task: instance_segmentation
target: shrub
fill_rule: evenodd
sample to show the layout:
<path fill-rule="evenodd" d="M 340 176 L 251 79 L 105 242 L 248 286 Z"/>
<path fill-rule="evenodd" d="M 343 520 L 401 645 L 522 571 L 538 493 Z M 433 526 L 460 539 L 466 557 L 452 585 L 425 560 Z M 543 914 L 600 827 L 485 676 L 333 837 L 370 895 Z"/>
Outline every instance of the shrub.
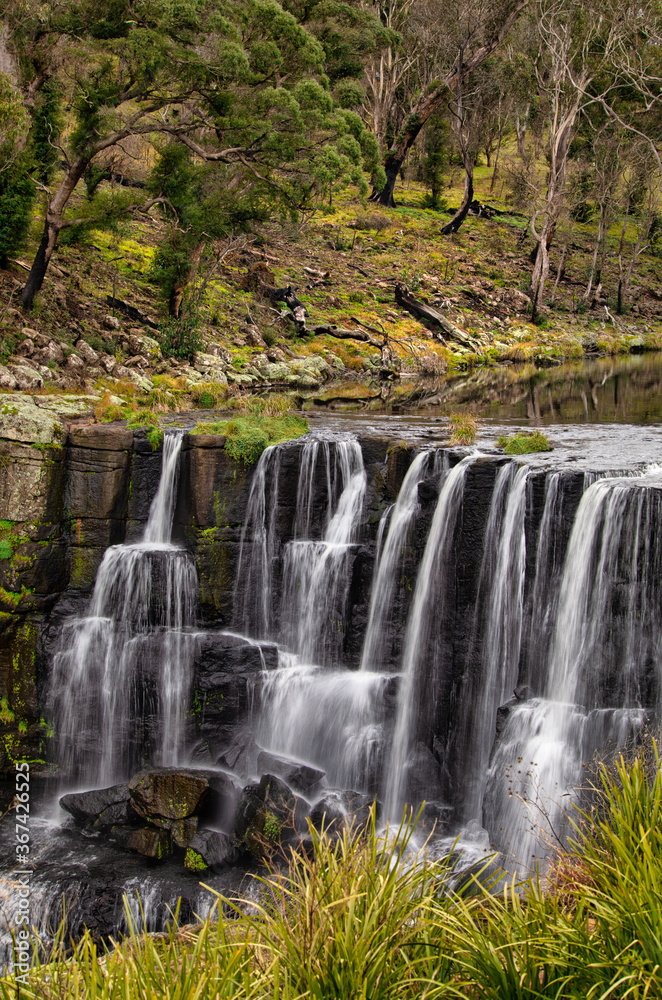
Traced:
<path fill-rule="evenodd" d="M 191 389 L 191 395 L 196 406 L 202 409 L 209 409 L 216 408 L 225 403 L 228 397 L 228 389 L 226 385 L 210 382 L 208 383 L 200 383 Z"/>
<path fill-rule="evenodd" d="M 544 452 L 551 451 L 552 447 L 546 435 L 538 430 L 534 432 L 517 434 L 511 436 L 501 435 L 497 440 L 497 446 L 505 451 L 506 454 L 513 455 L 518 455 L 537 452 Z"/>
<path fill-rule="evenodd" d="M 477 435 L 478 427 L 477 419 L 473 415 L 464 413 L 457 413 L 450 416 L 451 437 L 450 442 L 451 445 L 470 445 L 474 443 Z"/>
<path fill-rule="evenodd" d="M 201 350 L 203 344 L 196 317 L 188 316 L 180 319 L 170 319 L 159 328 L 159 340 L 162 353 L 165 358 L 174 357 L 192 362 L 197 351 Z"/>

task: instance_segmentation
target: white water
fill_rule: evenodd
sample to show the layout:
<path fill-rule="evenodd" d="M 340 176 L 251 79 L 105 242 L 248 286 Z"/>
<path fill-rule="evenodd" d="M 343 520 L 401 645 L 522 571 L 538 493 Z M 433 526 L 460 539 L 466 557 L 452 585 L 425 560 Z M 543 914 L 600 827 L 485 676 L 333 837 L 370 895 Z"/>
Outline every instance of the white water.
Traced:
<path fill-rule="evenodd" d="M 327 524 L 322 540 L 297 539 L 285 545 L 281 611 L 283 626 L 283 638 L 288 648 L 299 656 L 303 662 L 340 666 L 343 630 L 346 617 L 346 606 L 353 551 L 352 546 L 356 539 L 366 486 L 366 475 L 360 446 L 357 440 L 352 438 L 335 441 L 334 458 L 341 491 L 336 508 Z M 311 477 L 311 466 L 303 463 L 300 476 Z"/>
<path fill-rule="evenodd" d="M 105 785 L 122 777 L 131 765 L 131 748 L 148 713 L 154 717 L 151 745 L 155 763 L 172 764 L 181 763 L 194 637 L 183 633 L 183 628 L 194 624 L 198 580 L 190 554 L 170 542 L 183 434 L 169 432 L 164 438 L 162 472 L 157 492 L 151 506 L 142 543 L 108 547 L 97 574 L 88 615 L 64 622 L 62 647 L 54 658 L 51 686 L 51 702 L 61 764 L 74 780 Z"/>
<path fill-rule="evenodd" d="M 545 674 L 544 697 L 522 702 L 511 709 L 489 769 L 486 815 L 490 815 L 497 839 L 518 863 L 528 866 L 547 854 L 550 842 L 564 834 L 568 807 L 581 780 L 581 765 L 597 748 L 611 741 L 615 747 L 637 732 L 644 719 L 638 686 L 643 667 L 652 661 L 658 673 L 662 662 L 659 636 L 646 636 L 650 582 L 646 577 L 646 564 L 654 564 L 647 550 L 651 544 L 657 545 L 655 522 L 660 509 L 657 491 L 641 490 L 633 497 L 633 481 L 599 479 L 586 490 L 579 506 L 568 545 L 550 654 Z M 613 635 L 615 601 L 618 607 L 619 633 Z M 615 699 L 615 703 L 604 705 L 604 697 Z"/>
<path fill-rule="evenodd" d="M 398 572 L 403 559 L 403 549 L 406 544 L 416 513 L 419 509 L 418 486 L 425 478 L 430 456 L 430 451 L 423 451 L 416 455 L 405 476 L 395 504 L 391 511 L 388 531 L 382 551 L 378 537 L 376 571 L 373 582 L 369 614 L 361 661 L 361 670 L 379 670 L 382 666 L 382 654 L 386 633 L 386 620 L 391 607 L 398 580 Z"/>
<path fill-rule="evenodd" d="M 395 822 L 399 821 L 406 798 L 405 777 L 408 757 L 412 744 L 418 706 L 416 694 L 426 698 L 426 692 L 418 690 L 419 672 L 428 641 L 443 618 L 442 612 L 445 596 L 447 563 L 452 547 L 455 526 L 462 498 L 466 474 L 477 456 L 468 456 L 451 470 L 442 485 L 418 575 L 412 604 L 407 625 L 401 680 L 385 785 L 385 807 L 387 817 Z"/>

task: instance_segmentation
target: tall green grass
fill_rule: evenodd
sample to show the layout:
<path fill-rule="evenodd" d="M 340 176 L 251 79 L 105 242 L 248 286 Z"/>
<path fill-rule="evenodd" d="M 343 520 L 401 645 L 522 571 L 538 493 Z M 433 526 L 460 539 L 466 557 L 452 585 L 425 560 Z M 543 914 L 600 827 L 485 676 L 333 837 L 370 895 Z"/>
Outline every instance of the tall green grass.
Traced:
<path fill-rule="evenodd" d="M 72 998 L 91 1000 L 227 1000 L 403 1000 L 449 998 L 472 1000 L 626 1000 L 651 1000 L 662 997 L 662 787 L 656 744 L 651 753 L 601 769 L 590 807 L 575 814 L 574 836 L 567 851 L 555 857 L 548 877 L 504 886 L 498 893 L 482 872 L 461 880 L 462 890 L 453 890 L 452 859 L 433 863 L 423 851 L 412 852 L 413 823 L 405 823 L 396 834 L 379 835 L 373 819 L 363 831 L 338 838 L 311 830 L 311 849 L 294 853 L 288 868 L 259 879 L 262 901 L 248 910 L 241 900 L 220 899 L 212 917 L 194 927 L 178 928 L 176 913 L 166 934 L 144 936 L 130 920 L 128 936 L 115 947 L 96 945 L 89 933 L 71 946 L 62 931 L 46 955 L 37 948 L 28 985 L 17 985 L 10 976 L 0 980 L 1 1000 Z"/>

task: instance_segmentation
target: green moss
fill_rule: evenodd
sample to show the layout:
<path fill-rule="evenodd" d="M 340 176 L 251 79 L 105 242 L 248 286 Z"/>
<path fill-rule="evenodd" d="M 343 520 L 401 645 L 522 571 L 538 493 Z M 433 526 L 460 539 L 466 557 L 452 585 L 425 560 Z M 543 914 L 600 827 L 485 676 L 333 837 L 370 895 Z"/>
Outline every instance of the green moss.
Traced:
<path fill-rule="evenodd" d="M 13 553 L 13 549 L 11 543 L 6 539 L 2 539 L 0 542 L 0 560 L 4 560 L 12 558 Z"/>
<path fill-rule="evenodd" d="M 4 724 L 9 724 L 15 721 L 15 713 L 10 708 L 6 698 L 2 698 L 0 702 L 0 721 Z"/>
<path fill-rule="evenodd" d="M 281 442 L 297 438 L 307 433 L 309 428 L 306 419 L 296 416 L 270 416 L 263 414 L 251 414 L 229 420 L 205 423 L 199 423 L 191 433 L 217 434 L 226 436 L 226 450 L 232 459 L 249 464 L 255 463 L 267 446 Z"/>
<path fill-rule="evenodd" d="M 281 824 L 273 812 L 267 811 L 265 817 L 263 831 L 267 838 L 272 841 L 276 841 L 279 839 L 281 830 Z"/>
<path fill-rule="evenodd" d="M 202 871 L 207 870 L 208 866 L 200 854 L 193 849 L 189 847 L 186 852 L 184 862 L 185 867 L 190 871 Z"/>
<path fill-rule="evenodd" d="M 518 455 L 537 452 L 544 452 L 551 451 L 552 447 L 546 435 L 540 431 L 536 431 L 531 433 L 526 433 L 516 434 L 509 437 L 505 435 L 500 436 L 497 441 L 497 446 L 503 449 L 507 455 Z"/>

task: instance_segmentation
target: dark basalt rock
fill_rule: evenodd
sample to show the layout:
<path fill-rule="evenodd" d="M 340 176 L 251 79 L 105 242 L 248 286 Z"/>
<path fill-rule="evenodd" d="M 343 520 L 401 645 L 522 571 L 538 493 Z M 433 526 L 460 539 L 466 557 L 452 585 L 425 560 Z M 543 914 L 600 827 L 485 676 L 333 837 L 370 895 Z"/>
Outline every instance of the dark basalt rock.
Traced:
<path fill-rule="evenodd" d="M 235 863 L 240 858 L 240 851 L 231 837 L 222 832 L 214 830 L 202 830 L 197 833 L 189 843 L 185 859 L 185 867 L 193 872 L 206 868 L 219 869 Z"/>
<path fill-rule="evenodd" d="M 437 498 L 439 494 L 439 484 L 433 479 L 426 479 L 418 484 L 418 496 L 421 501 L 425 502 L 433 500 Z"/>
<path fill-rule="evenodd" d="M 375 806 L 377 819 L 381 810 L 380 804 L 371 796 L 367 794 L 350 790 L 331 789 L 326 792 L 313 807 L 310 814 L 310 821 L 316 829 L 324 829 L 332 833 L 338 833 L 345 828 L 358 829 L 366 824 L 370 817 L 371 807 Z"/>
<path fill-rule="evenodd" d="M 257 768 L 260 773 L 270 773 L 281 778 L 295 791 L 307 796 L 318 788 L 320 783 L 325 776 L 325 772 L 316 768 L 288 757 L 262 750 L 257 756 Z"/>
<path fill-rule="evenodd" d="M 71 814 L 77 822 L 87 825 L 101 826 L 127 822 L 129 815 L 131 794 L 128 784 L 118 784 L 106 788 L 65 794 L 59 800 L 61 807 Z"/>
<path fill-rule="evenodd" d="M 209 787 L 209 783 L 204 773 L 193 770 L 185 770 L 173 768 L 162 768 L 139 773 L 130 779 L 129 786 L 133 805 L 138 814 L 147 818 L 159 817 L 164 819 L 179 820 L 191 816 L 203 806 Z"/>
<path fill-rule="evenodd" d="M 248 732 L 239 732 L 217 758 L 216 764 L 237 774 L 243 779 L 247 779 L 251 775 L 257 773 L 257 760 L 260 749 L 252 733 Z"/>
<path fill-rule="evenodd" d="M 258 783 L 251 783 L 244 788 L 235 814 L 234 831 L 237 841 L 245 845 L 248 850 L 259 856 L 265 854 L 270 845 L 276 846 L 296 839 L 298 832 L 302 832 L 308 808 L 305 802 L 291 790 L 283 780 L 275 775 L 265 774 Z"/>
<path fill-rule="evenodd" d="M 138 828 L 122 826 L 113 826 L 110 832 L 110 839 L 114 840 L 122 849 L 134 851 L 147 858 L 158 860 L 163 860 L 172 853 L 172 839 L 169 831 L 153 826 L 147 826 Z"/>

